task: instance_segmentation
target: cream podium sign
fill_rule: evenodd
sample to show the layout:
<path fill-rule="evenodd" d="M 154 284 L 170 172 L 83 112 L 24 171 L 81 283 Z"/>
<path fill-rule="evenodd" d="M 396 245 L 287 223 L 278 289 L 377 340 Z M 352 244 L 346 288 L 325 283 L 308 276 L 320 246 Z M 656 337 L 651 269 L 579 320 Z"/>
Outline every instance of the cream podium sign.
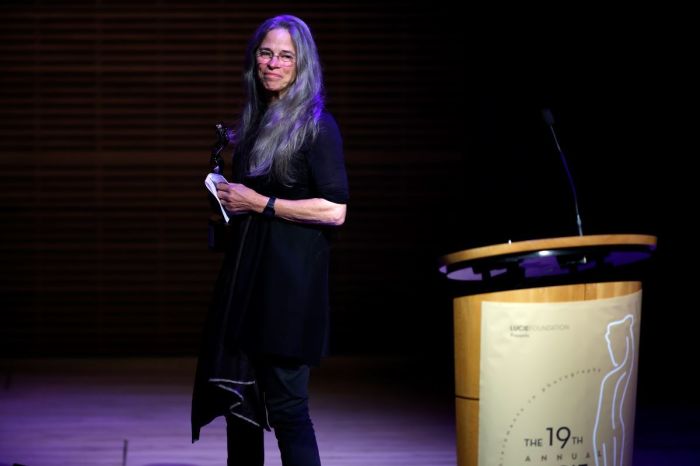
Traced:
<path fill-rule="evenodd" d="M 479 425 L 479 466 L 632 466 L 632 460 L 641 303 L 641 292 L 608 299 L 555 303 L 526 303 L 482 302 Z"/>

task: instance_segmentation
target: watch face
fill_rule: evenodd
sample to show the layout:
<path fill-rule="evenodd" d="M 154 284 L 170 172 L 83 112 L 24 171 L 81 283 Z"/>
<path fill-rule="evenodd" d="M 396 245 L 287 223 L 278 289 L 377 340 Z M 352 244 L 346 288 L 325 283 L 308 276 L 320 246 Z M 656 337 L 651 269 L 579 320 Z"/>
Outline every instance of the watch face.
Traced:
<path fill-rule="evenodd" d="M 274 206 L 276 199 L 276 198 L 271 196 L 268 200 L 267 204 L 263 211 L 263 214 L 267 216 L 274 217 L 275 213 Z"/>

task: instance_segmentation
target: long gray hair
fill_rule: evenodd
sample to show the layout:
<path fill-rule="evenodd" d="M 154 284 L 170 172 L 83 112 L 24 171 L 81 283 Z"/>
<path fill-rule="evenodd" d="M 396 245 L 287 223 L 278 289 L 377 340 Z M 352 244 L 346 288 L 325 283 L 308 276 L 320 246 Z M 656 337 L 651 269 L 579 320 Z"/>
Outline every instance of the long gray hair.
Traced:
<path fill-rule="evenodd" d="M 324 93 L 321 67 L 317 49 L 309 28 L 301 19 L 290 15 L 280 15 L 264 21 L 258 28 L 249 42 L 246 54 L 243 79 L 247 98 L 236 133 L 236 144 L 242 143 L 250 149 L 248 172 L 250 176 L 270 175 L 287 186 L 294 181 L 295 176 L 291 169 L 291 159 L 303 146 L 317 136 L 319 129 L 319 122 L 324 106 Z M 280 28 L 288 31 L 296 51 L 296 77 L 282 97 L 274 102 L 268 102 L 263 88 L 258 79 L 256 52 L 268 32 Z M 250 145 L 251 137 L 255 141 Z"/>

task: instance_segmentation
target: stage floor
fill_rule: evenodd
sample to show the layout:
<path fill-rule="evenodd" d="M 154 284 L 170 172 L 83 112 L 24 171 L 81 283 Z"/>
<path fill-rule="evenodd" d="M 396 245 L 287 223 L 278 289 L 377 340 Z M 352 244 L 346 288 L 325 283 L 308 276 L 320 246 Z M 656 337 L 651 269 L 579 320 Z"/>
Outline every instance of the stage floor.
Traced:
<path fill-rule="evenodd" d="M 221 418 L 204 428 L 201 440 L 193 445 L 190 441 L 189 409 L 195 360 L 191 358 L 135 358 L 129 359 L 34 359 L 0 361 L 0 466 L 9 466 L 15 463 L 30 466 L 219 466 L 225 464 L 225 424 Z M 332 357 L 312 373 L 311 412 L 315 425 L 324 466 L 439 466 L 456 464 L 453 395 L 443 368 L 432 372 L 398 359 Z M 697 408 L 673 409 L 658 407 L 638 409 L 634 466 L 700 466 L 700 431 Z M 273 434 L 266 434 L 266 465 L 281 465 Z"/>
<path fill-rule="evenodd" d="M 192 383 L 196 360 L 189 358 L 152 359 L 17 360 L 4 362 L 3 389 L 0 393 L 0 466 L 18 463 L 29 466 L 220 466 L 226 463 L 225 423 L 221 417 L 203 429 L 200 441 L 191 445 L 189 416 Z M 311 374 L 311 413 L 316 429 L 323 464 L 327 466 L 375 465 L 426 466 L 452 465 L 456 463 L 452 394 L 432 388 L 429 380 L 419 380 L 412 384 L 408 378 L 409 366 L 387 359 L 355 359 L 338 357 L 329 359 Z M 266 433 L 266 465 L 281 465 L 273 433 Z"/>

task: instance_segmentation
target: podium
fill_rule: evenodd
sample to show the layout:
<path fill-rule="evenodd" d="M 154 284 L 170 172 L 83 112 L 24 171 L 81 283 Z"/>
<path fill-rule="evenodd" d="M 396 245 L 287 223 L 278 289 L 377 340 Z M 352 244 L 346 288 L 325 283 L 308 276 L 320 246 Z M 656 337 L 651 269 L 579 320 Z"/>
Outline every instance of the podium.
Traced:
<path fill-rule="evenodd" d="M 647 235 L 613 234 L 540 239 L 481 247 L 448 254 L 441 259 L 440 271 L 445 274 L 453 288 L 456 423 L 458 465 L 463 466 L 509 466 L 519 464 L 573 464 L 631 466 L 641 310 L 642 277 L 656 246 L 656 237 Z"/>

